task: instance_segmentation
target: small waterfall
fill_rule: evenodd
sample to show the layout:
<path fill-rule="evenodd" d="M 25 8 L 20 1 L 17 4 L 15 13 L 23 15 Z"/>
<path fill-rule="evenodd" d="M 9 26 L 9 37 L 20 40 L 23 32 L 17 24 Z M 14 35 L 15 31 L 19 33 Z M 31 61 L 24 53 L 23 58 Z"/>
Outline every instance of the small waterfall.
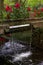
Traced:
<path fill-rule="evenodd" d="M 32 29 L 31 29 L 31 33 L 30 40 L 30 45 L 29 50 L 31 51 L 32 46 L 31 48 L 32 38 Z M 32 28 L 34 28 L 32 26 L 31 24 L 31 28 Z"/>
<path fill-rule="evenodd" d="M 18 53 L 20 48 L 21 49 L 22 49 L 21 44 L 15 41 L 13 37 L 13 36 L 12 34 L 11 43 L 12 48 L 14 48 L 14 50 L 12 50 L 16 53 L 11 57 L 13 58 L 11 62 L 23 61 L 22 60 L 22 59 L 30 57 L 32 53 L 31 50 L 31 44 L 32 38 L 30 36 L 30 42 L 29 47 L 29 51 L 25 51 L 25 52 Z M 17 49 L 18 49 L 18 50 L 17 51 Z"/>
<path fill-rule="evenodd" d="M 31 50 L 31 43 L 30 41 L 29 50 L 30 52 Z"/>
<path fill-rule="evenodd" d="M 13 35 L 10 39 L 10 41 L 9 41 L 11 45 L 11 48 L 14 48 L 14 40 Z"/>
<path fill-rule="evenodd" d="M 25 58 L 27 58 L 33 54 L 29 51 L 28 52 L 24 52 L 24 53 L 17 54 L 14 56 L 12 56 L 13 58 L 12 62 L 10 59 L 9 61 L 13 63 L 19 61 L 21 61 Z"/>
<path fill-rule="evenodd" d="M 30 42 L 29 47 L 29 51 L 31 51 L 31 46 L 32 38 L 30 36 Z"/>
<path fill-rule="evenodd" d="M 14 49 L 14 39 L 12 35 L 12 46 Z"/>

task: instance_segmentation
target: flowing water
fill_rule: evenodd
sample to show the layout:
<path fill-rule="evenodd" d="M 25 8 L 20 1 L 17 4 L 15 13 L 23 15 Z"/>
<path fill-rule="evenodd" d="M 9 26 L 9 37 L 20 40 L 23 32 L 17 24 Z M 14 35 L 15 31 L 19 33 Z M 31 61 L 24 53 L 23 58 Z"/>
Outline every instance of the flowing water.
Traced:
<path fill-rule="evenodd" d="M 25 45 L 18 43 L 20 42 L 12 41 L 13 42 L 10 41 L 8 42 L 6 42 L 2 47 L 0 50 L 2 50 L 0 52 L 0 56 L 3 56 L 4 55 L 7 60 L 11 63 L 13 64 L 11 65 L 43 65 L 43 50 L 38 50 L 38 49 L 34 47 L 35 48 L 31 47 L 31 41 L 30 44 L 28 47 Z M 4 65 L 1 63 L 4 61 L 0 61 L 0 65 Z M 13 43 L 13 47 L 12 44 L 11 43 Z M 12 40 L 13 40 L 13 39 L 12 38 Z M 1 59 L 0 58 L 0 60 L 1 60 Z M 5 65 L 6 65 L 6 64 L 5 63 Z"/>

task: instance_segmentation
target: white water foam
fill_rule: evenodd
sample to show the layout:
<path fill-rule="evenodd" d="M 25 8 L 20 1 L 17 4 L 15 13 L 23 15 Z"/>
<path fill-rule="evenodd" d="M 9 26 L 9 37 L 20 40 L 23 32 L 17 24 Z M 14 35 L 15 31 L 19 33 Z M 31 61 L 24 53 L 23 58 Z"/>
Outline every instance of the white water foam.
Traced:
<path fill-rule="evenodd" d="M 13 62 L 20 61 L 22 61 L 23 58 L 27 58 L 28 57 L 33 53 L 30 51 L 22 53 L 21 53 L 14 56 L 12 57 L 14 57 Z"/>

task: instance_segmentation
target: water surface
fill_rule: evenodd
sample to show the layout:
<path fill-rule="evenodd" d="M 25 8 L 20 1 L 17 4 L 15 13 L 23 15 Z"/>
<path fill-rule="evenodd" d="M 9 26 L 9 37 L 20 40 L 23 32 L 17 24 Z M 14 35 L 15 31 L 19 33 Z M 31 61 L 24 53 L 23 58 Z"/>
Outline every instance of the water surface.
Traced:
<path fill-rule="evenodd" d="M 12 65 L 43 65 L 43 50 L 40 50 L 40 49 L 34 47 L 31 47 L 31 45 L 28 46 L 28 47 L 26 45 L 21 44 L 17 42 L 12 42 L 12 44 L 10 43 L 10 41 L 4 44 L 2 47 L 0 52 L 0 55 L 3 54 L 6 58 L 8 60 L 8 62 L 12 63 Z M 0 65 L 4 65 L 0 63 Z M 1 62 L 3 62 L 2 60 Z M 14 44 L 13 44 L 14 43 Z M 0 59 L 1 60 L 1 59 Z M 5 62 L 4 62 L 5 63 Z M 5 65 L 6 65 L 6 64 Z"/>

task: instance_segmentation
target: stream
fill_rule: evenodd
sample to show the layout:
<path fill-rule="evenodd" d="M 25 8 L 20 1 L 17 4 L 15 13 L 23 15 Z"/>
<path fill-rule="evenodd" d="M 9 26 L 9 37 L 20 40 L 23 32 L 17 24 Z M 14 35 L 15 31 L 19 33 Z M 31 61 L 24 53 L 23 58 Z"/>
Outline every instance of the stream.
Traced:
<path fill-rule="evenodd" d="M 5 56 L 4 57 L 8 60 L 8 62 L 12 63 L 12 65 L 43 65 L 43 50 L 40 50 L 34 47 L 31 47 L 31 42 L 30 45 L 27 46 L 20 43 L 16 41 L 10 41 L 10 40 L 4 44 L 0 47 L 0 65 L 3 65 L 3 60 L 2 62 L 1 57 Z M 5 65 L 7 65 L 6 63 Z M 3 57 L 3 59 L 4 59 L 4 58 Z M 4 62 L 5 64 L 5 61 Z"/>

